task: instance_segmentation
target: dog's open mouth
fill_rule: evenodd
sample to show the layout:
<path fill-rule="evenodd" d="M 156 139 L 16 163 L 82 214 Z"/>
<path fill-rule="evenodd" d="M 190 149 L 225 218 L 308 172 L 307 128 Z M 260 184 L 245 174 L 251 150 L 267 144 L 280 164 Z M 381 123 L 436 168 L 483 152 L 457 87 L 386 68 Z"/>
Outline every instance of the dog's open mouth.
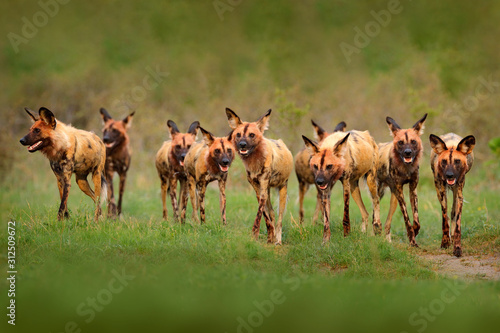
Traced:
<path fill-rule="evenodd" d="M 324 185 L 319 186 L 318 184 L 318 186 L 321 190 L 325 190 L 328 186 L 328 184 L 324 184 L 326 185 Z"/>
<path fill-rule="evenodd" d="M 404 157 L 403 159 L 406 164 L 408 164 L 412 163 L 413 159 L 412 157 Z"/>
<path fill-rule="evenodd" d="M 39 141 L 34 144 L 28 147 L 28 151 L 30 152 L 34 152 L 39 149 L 43 142 L 44 141 Z"/>
<path fill-rule="evenodd" d="M 229 168 L 229 166 L 224 166 L 219 164 L 219 167 L 221 171 L 225 173 L 226 172 L 228 172 Z"/>
<path fill-rule="evenodd" d="M 184 161 L 179 161 L 179 163 L 183 168 L 184 166 Z"/>
<path fill-rule="evenodd" d="M 448 185 L 453 186 L 456 182 L 456 178 L 452 178 L 454 179 L 448 179 L 446 180 Z"/>
<path fill-rule="evenodd" d="M 239 152 L 241 155 L 247 155 L 248 154 L 248 150 L 244 149 L 240 149 Z"/>
<path fill-rule="evenodd" d="M 110 142 L 112 143 L 105 143 L 105 147 L 108 148 L 112 148 L 115 144 L 115 142 Z"/>

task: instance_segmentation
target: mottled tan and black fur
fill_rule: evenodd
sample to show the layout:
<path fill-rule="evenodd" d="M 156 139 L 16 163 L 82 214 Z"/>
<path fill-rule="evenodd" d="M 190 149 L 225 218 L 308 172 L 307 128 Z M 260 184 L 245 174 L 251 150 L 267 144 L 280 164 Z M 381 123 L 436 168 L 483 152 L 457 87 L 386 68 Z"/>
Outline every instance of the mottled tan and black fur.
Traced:
<path fill-rule="evenodd" d="M 301 224 L 304 219 L 304 209 L 303 207 L 304 197 L 311 184 L 315 184 L 314 179 L 314 174 L 310 167 L 309 163 L 311 156 L 310 151 L 305 147 L 297 153 L 294 158 L 295 164 L 295 171 L 299 185 L 299 220 Z M 315 131 L 315 138 L 320 144 L 330 133 L 326 132 L 323 128 L 311 120 L 313 126 Z M 317 189 L 317 202 L 312 221 L 315 222 L 320 211 L 322 212 L 321 197 L 321 192 Z M 333 132 L 344 131 L 346 124 L 345 122 L 340 122 L 335 128 Z"/>
<path fill-rule="evenodd" d="M 20 140 L 21 144 L 28 147 L 29 152 L 41 151 L 49 160 L 52 169 L 57 179 L 61 202 L 58 212 L 58 220 L 69 217 L 67 202 L 71 185 L 71 175 L 75 174 L 77 184 L 81 190 L 93 200 L 96 206 L 95 211 L 96 221 L 101 214 L 100 200 L 101 194 L 106 198 L 106 182 L 104 178 L 105 155 L 106 153 L 104 144 L 98 136 L 91 132 L 80 130 L 57 120 L 52 112 L 43 106 L 39 111 L 39 118 L 35 117 L 27 108 L 26 111 L 32 119 L 34 123 L 30 129 L 29 133 Z M 90 187 L 86 177 L 92 172 L 92 180 L 94 184 L 94 191 Z"/>
<path fill-rule="evenodd" d="M 282 244 L 282 221 L 287 199 L 287 188 L 288 180 L 293 168 L 293 156 L 282 140 L 274 140 L 268 139 L 263 136 L 264 131 L 268 128 L 268 125 L 271 109 L 255 122 L 244 122 L 231 110 L 226 107 L 226 114 L 228 119 L 229 125 L 233 130 L 231 137 L 233 143 L 244 164 L 247 174 L 247 178 L 249 182 L 255 190 L 259 206 L 252 230 L 254 236 L 257 240 L 259 234 L 261 217 L 264 216 L 266 223 L 268 234 L 268 243 Z M 275 217 L 270 198 L 270 188 L 277 188 L 279 192 L 279 213 L 275 231 Z"/>
<path fill-rule="evenodd" d="M 187 178 L 184 165 L 184 160 L 188 151 L 195 142 L 196 136 L 198 131 L 199 125 L 198 121 L 193 122 L 190 126 L 187 133 L 181 133 L 176 125 L 172 120 L 168 120 L 167 125 L 168 126 L 171 140 L 165 141 L 156 156 L 156 168 L 161 181 L 161 194 L 163 209 L 163 218 L 167 220 L 167 214 L 166 199 L 167 191 L 170 195 L 173 209 L 173 215 L 175 220 L 179 220 L 180 214 L 180 221 L 184 222 L 186 208 L 188 199 Z M 178 180 L 180 184 L 180 198 L 179 196 L 180 205 L 178 205 L 176 192 Z"/>
<path fill-rule="evenodd" d="M 135 112 L 133 112 L 122 120 L 114 120 L 105 108 L 101 108 L 100 113 L 104 123 L 103 134 L 103 141 L 106 147 L 106 157 L 105 172 L 106 178 L 109 188 L 108 216 L 113 217 L 122 213 L 122 201 L 125 188 L 126 178 L 130 166 L 131 156 L 131 151 L 129 145 L 129 137 L 127 131 L 131 126 L 133 117 Z M 119 197 L 117 206 L 114 196 L 113 181 L 115 171 L 119 176 Z"/>
<path fill-rule="evenodd" d="M 427 115 L 426 113 L 421 119 L 416 122 L 412 128 L 406 129 L 401 129 L 399 125 L 390 117 L 386 118 L 393 140 L 392 142 L 384 143 L 379 144 L 379 155 L 377 169 L 377 178 L 379 194 L 380 198 L 382 198 L 385 188 L 389 187 L 391 194 L 390 207 L 385 225 L 386 238 L 391 242 L 391 227 L 392 217 L 399 202 L 407 231 L 407 235 L 411 246 L 418 246 L 415 239 L 418 234 L 420 227 L 418 212 L 418 206 L 417 187 L 419 180 L 419 166 L 423 151 L 423 147 L 420 137 L 423 133 L 424 125 Z M 404 184 L 409 184 L 410 199 L 413 215 L 413 227 L 410 221 L 408 214 L 404 197 L 403 188 Z"/>
<path fill-rule="evenodd" d="M 344 236 L 348 235 L 350 231 L 349 202 L 351 195 L 361 211 L 362 217 L 362 231 L 366 231 L 369 214 L 363 203 L 359 187 L 359 180 L 365 176 L 372 199 L 373 209 L 373 227 L 376 234 L 380 233 L 379 201 L 377 188 L 375 179 L 376 169 L 375 169 L 378 151 L 377 145 L 368 131 L 354 131 L 333 133 L 323 140 L 321 145 L 303 136 L 304 141 L 311 153 L 310 166 L 313 171 L 316 185 L 321 192 L 322 198 L 324 228 L 323 241 L 329 241 L 331 235 L 330 226 L 330 195 L 333 187 L 337 180 L 341 180 L 343 187 L 344 208 L 343 221 Z"/>
<path fill-rule="evenodd" d="M 462 256 L 461 237 L 461 222 L 463 202 L 463 190 L 465 183 L 465 176 L 472 167 L 474 158 L 472 151 L 475 145 L 475 137 L 471 135 L 463 138 L 453 133 L 449 133 L 440 137 L 430 134 L 430 144 L 432 148 L 430 159 L 431 159 L 431 168 L 433 172 L 435 185 L 438 199 L 442 209 L 442 227 L 443 233 L 441 247 L 448 248 L 451 242 L 450 237 L 450 230 L 449 219 L 447 213 L 447 195 L 446 190 L 451 189 L 453 193 L 453 200 L 451 216 L 451 234 L 454 248 L 453 253 L 456 257 Z"/>
<path fill-rule="evenodd" d="M 217 180 L 218 182 L 220 198 L 220 211 L 223 224 L 226 225 L 226 199 L 225 190 L 229 168 L 234 158 L 234 147 L 229 137 L 214 137 L 211 133 L 200 127 L 204 139 L 203 142 L 195 143 L 188 152 L 185 158 L 185 167 L 188 180 L 188 187 L 193 209 L 193 217 L 198 221 L 197 211 L 199 207 L 201 223 L 205 223 L 205 194 L 208 183 Z"/>

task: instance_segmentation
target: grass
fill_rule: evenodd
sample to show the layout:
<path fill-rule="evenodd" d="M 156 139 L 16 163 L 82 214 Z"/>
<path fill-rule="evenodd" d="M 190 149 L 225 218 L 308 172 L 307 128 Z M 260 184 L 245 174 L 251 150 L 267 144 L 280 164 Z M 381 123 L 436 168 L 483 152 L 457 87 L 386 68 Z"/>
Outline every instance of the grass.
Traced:
<path fill-rule="evenodd" d="M 451 250 L 441 250 L 439 212 L 434 190 L 426 178 L 422 179 L 419 194 L 422 230 L 418 237 L 419 249 L 408 248 L 400 212 L 396 213 L 393 223 L 393 243 L 387 243 L 383 238 L 359 232 L 360 214 L 354 204 L 351 212 L 353 233 L 344 239 L 340 222 L 342 206 L 339 188 L 335 188 L 332 200 L 333 229 L 330 244 L 321 245 L 322 227 L 310 221 L 315 203 L 313 190 L 306 196 L 306 223 L 297 225 L 297 183 L 291 178 L 289 200 L 284 227 L 284 245 L 279 247 L 266 244 L 265 226 L 262 222 L 260 239 L 256 242 L 249 237 L 257 204 L 248 184 L 233 178 L 228 189 L 228 227 L 220 224 L 217 188 L 208 187 L 207 224 L 198 225 L 189 219 L 185 225 L 162 221 L 158 185 L 153 176 L 149 179 L 154 186 L 140 185 L 141 176 L 132 174 L 125 200 L 125 214 L 118 220 L 104 219 L 95 224 L 89 200 L 74 185 L 70 197 L 71 219 L 61 222 L 55 219 L 58 204 L 55 182 L 47 169 L 33 174 L 40 179 L 15 182 L 13 177 L 5 182 L 0 192 L 2 205 L 2 245 L 5 241 L 6 220 L 10 218 L 17 221 L 18 321 L 17 330 L 63 332 L 68 322 L 83 331 L 137 331 L 145 326 L 172 331 L 294 331 L 336 329 L 343 331 L 420 331 L 425 325 L 428 332 L 440 331 L 444 328 L 465 332 L 480 327 L 484 332 L 497 327 L 500 285 L 497 281 L 466 281 L 449 279 L 437 274 L 432 264 L 419 256 L 424 253 L 445 253 L 451 256 Z M 465 255 L 498 255 L 500 237 L 498 191 L 492 190 L 476 176 L 469 179 L 464 210 L 463 244 Z M 132 277 L 118 294 L 108 293 L 109 286 L 119 273 Z M 453 284 L 458 295 L 450 305 L 439 300 Z M 420 309 L 430 309 L 433 320 L 425 319 Z M 95 310 L 89 305 L 92 299 L 103 300 Z M 37 156 L 26 161 L 25 168 L 39 162 Z M 388 199 L 382 200 L 382 217 L 387 213 Z M 231 172 L 238 176 L 240 164 L 236 163 Z M 365 204 L 370 205 L 368 197 L 364 195 Z M 47 195 L 39 195 L 41 187 Z"/>

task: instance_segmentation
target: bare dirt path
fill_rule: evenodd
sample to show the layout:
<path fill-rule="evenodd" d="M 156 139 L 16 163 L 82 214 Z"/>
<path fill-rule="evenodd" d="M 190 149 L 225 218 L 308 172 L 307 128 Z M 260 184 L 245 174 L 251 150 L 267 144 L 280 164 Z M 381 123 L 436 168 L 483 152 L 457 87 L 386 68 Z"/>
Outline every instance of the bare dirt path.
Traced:
<path fill-rule="evenodd" d="M 448 254 L 424 254 L 420 256 L 430 261 L 433 263 L 433 269 L 439 274 L 445 275 L 449 277 L 456 277 L 468 280 L 500 280 L 500 254 L 493 255 L 473 256 L 464 256 L 460 258 L 457 258 Z"/>

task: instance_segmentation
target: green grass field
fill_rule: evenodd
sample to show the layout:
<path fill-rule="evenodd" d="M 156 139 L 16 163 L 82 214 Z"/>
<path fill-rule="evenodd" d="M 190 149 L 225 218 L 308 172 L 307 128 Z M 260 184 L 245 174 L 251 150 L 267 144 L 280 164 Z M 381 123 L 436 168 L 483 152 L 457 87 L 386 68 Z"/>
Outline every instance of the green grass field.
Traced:
<path fill-rule="evenodd" d="M 146 327 L 172 331 L 202 331 L 237 332 L 329 330 L 348 331 L 412 332 L 453 330 L 461 332 L 497 330 L 500 288 L 498 281 L 485 281 L 481 275 L 465 279 L 437 275 L 434 264 L 420 256 L 427 253 L 452 255 L 450 250 L 440 250 L 440 214 L 434 190 L 426 177 L 422 179 L 419 194 L 422 228 L 418 238 L 420 249 L 409 249 L 399 210 L 393 220 L 393 241 L 391 245 L 379 237 L 359 232 L 360 214 L 355 204 L 351 205 L 353 232 L 347 239 L 342 236 L 341 217 L 342 207 L 339 186 L 334 189 L 332 201 L 333 229 L 330 245 L 321 245 L 322 227 L 310 222 L 316 198 L 311 188 L 306 201 L 306 223 L 297 225 L 297 182 L 292 177 L 284 229 L 284 245 L 279 247 L 266 244 L 265 223 L 261 228 L 261 237 L 257 243 L 251 239 L 250 232 L 257 205 L 248 183 L 230 181 L 228 192 L 228 227 L 220 224 L 217 189 L 212 187 L 208 190 L 207 223 L 201 227 L 189 219 L 185 225 L 162 221 L 158 179 L 152 175 L 144 186 L 135 164 L 125 198 L 123 219 L 93 222 L 93 207 L 74 183 L 69 204 L 72 216 L 68 221 L 58 222 L 56 216 L 58 205 L 57 188 L 42 154 L 28 157 L 23 167 L 32 168 L 43 162 L 33 179 L 8 179 L 0 190 L 2 210 L 2 243 L 5 248 L 7 219 L 16 220 L 17 254 L 17 324 L 14 331 L 35 332 L 104 332 L 139 331 Z M 464 256 L 498 255 L 500 236 L 498 192 L 481 179 L 481 170 L 474 170 L 467 183 L 463 222 Z M 242 167 L 238 160 L 230 172 L 236 176 Z M 386 216 L 388 197 L 382 201 L 382 217 Z M 127 276 L 119 284 L 116 275 Z M 368 195 L 364 194 L 364 201 L 370 206 Z"/>

